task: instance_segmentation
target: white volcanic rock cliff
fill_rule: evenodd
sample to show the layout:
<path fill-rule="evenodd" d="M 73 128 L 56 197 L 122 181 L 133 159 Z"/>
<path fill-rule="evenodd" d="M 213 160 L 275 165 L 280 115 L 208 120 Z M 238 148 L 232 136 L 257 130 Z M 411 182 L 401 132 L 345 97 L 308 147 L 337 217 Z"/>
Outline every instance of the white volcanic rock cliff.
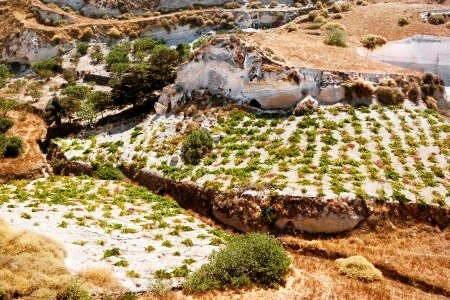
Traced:
<path fill-rule="evenodd" d="M 213 37 L 209 44 L 194 53 L 193 58 L 179 68 L 176 83 L 164 89 L 158 101 L 158 111 L 164 112 L 179 105 L 185 104 L 191 100 L 201 98 L 221 98 L 240 105 L 248 105 L 264 109 L 291 109 L 308 94 L 318 100 L 320 105 L 327 105 L 342 102 L 349 102 L 353 104 L 369 104 L 377 102 L 375 97 L 364 99 L 353 97 L 350 101 L 346 95 L 344 84 L 353 79 L 360 79 L 371 82 L 375 87 L 382 80 L 386 78 L 395 78 L 399 75 L 391 74 L 384 74 L 362 73 L 330 71 L 308 68 L 287 66 L 272 58 L 263 51 L 243 40 L 234 36 Z M 438 106 L 445 109 L 448 105 L 448 101 L 442 93 L 434 95 L 438 102 Z M 161 107 L 167 107 L 164 111 Z"/>

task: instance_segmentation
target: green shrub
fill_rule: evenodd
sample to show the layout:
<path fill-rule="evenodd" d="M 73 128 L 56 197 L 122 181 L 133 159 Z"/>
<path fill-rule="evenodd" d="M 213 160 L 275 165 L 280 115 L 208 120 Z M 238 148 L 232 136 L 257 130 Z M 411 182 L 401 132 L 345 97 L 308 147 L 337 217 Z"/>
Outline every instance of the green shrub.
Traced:
<path fill-rule="evenodd" d="M 263 285 L 271 287 L 275 287 L 280 284 L 284 284 L 286 275 L 288 271 L 291 262 L 280 242 L 272 236 L 266 234 L 251 233 L 243 235 L 237 236 L 231 239 L 225 248 L 214 254 L 210 257 L 210 262 L 204 265 L 197 271 L 188 277 L 184 285 L 185 290 L 192 293 L 205 291 L 215 289 L 223 289 L 228 287 L 235 288 L 253 285 Z"/>
<path fill-rule="evenodd" d="M 67 69 L 63 70 L 63 78 L 70 83 L 71 83 L 77 80 L 77 72 L 73 69 Z"/>
<path fill-rule="evenodd" d="M 380 47 L 384 45 L 387 41 L 384 37 L 377 35 L 369 34 L 364 36 L 363 36 L 360 41 L 363 46 L 368 49 L 371 50 L 375 49 L 376 47 Z"/>
<path fill-rule="evenodd" d="M 118 46 L 114 46 L 112 47 L 111 47 L 110 51 L 106 58 L 106 62 L 110 67 L 114 64 L 118 64 L 120 63 L 125 64 L 129 64 L 130 62 L 127 51 L 122 47 Z"/>
<path fill-rule="evenodd" d="M 69 85 L 61 91 L 61 94 L 66 96 L 80 100 L 82 100 L 86 97 L 90 90 L 90 87 L 81 85 Z"/>
<path fill-rule="evenodd" d="M 9 118 L 0 118 L 0 133 L 4 133 L 10 129 L 14 124 L 14 122 Z"/>
<path fill-rule="evenodd" d="M 160 40 L 156 40 L 143 37 L 145 38 L 141 38 L 134 41 L 133 46 L 133 52 L 135 53 L 140 51 L 144 51 L 150 53 L 153 49 L 153 48 L 159 44 L 164 44 L 164 42 Z"/>
<path fill-rule="evenodd" d="M 208 152 L 212 149 L 213 145 L 213 140 L 210 133 L 203 129 L 196 129 L 198 130 L 193 130 L 190 134 L 186 136 L 183 142 L 182 149 L 182 154 L 183 158 L 186 163 L 195 165 L 199 163 L 201 158 Z"/>
<path fill-rule="evenodd" d="M 22 142 L 20 138 L 21 137 L 15 136 L 9 137 L 3 134 L 0 134 L 0 157 L 16 157 L 19 155 L 22 148 Z"/>
<path fill-rule="evenodd" d="M 69 285 L 69 286 L 65 288 L 62 292 L 58 293 L 57 297 L 55 298 L 58 300 L 87 300 L 91 299 L 88 292 L 82 289 L 78 281 L 77 280 L 73 280 Z"/>
<path fill-rule="evenodd" d="M 94 177 L 105 180 L 119 180 L 124 178 L 125 177 L 123 173 L 118 169 L 108 162 L 107 164 L 102 165 L 97 167 L 95 171 L 94 169 L 93 175 Z"/>
<path fill-rule="evenodd" d="M 379 86 L 376 91 L 376 95 L 379 102 L 386 105 L 395 105 L 400 104 L 404 102 L 405 97 L 401 90 L 397 87 Z"/>
<path fill-rule="evenodd" d="M 55 73 L 60 71 L 61 70 L 61 66 L 60 65 L 56 60 L 52 59 L 47 59 L 36 62 L 32 66 L 33 71 L 41 77 L 46 78 L 52 77 L 56 74 Z"/>
<path fill-rule="evenodd" d="M 347 47 L 347 34 L 345 28 L 341 25 L 337 23 L 328 23 L 325 27 L 325 34 L 326 34 L 324 42 L 328 45 L 335 46 L 343 47 Z"/>
<path fill-rule="evenodd" d="M 89 49 L 89 44 L 86 42 L 80 42 L 79 44 L 78 42 L 76 49 L 77 49 L 77 53 L 78 53 L 83 56 L 84 55 L 88 54 L 87 53 L 88 47 Z"/>
<path fill-rule="evenodd" d="M 10 77 L 11 75 L 6 65 L 4 64 L 0 64 L 0 88 L 3 88 L 6 84 L 6 79 Z"/>

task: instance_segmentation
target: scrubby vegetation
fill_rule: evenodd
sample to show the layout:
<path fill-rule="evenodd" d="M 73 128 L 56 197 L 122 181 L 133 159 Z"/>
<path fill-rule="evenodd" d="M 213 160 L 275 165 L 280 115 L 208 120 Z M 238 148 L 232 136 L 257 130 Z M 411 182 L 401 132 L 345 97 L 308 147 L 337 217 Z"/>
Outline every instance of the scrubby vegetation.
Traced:
<path fill-rule="evenodd" d="M 213 148 L 213 141 L 211 135 L 208 131 L 202 129 L 198 129 L 193 131 L 188 135 L 187 135 L 183 143 L 182 148 L 182 154 L 184 159 L 186 163 L 195 165 L 199 163 L 201 158 L 209 151 Z"/>
<path fill-rule="evenodd" d="M 345 28 L 341 25 L 337 23 L 329 23 L 324 26 L 325 34 L 325 41 L 324 39 L 325 44 L 333 46 L 346 47 L 347 47 L 347 34 Z"/>
<path fill-rule="evenodd" d="M 0 88 L 3 88 L 6 84 L 6 80 L 11 77 L 11 72 L 10 74 L 9 70 L 6 65 L 2 64 L 0 64 Z"/>
<path fill-rule="evenodd" d="M 16 136 L 7 136 L 3 134 L 0 134 L 0 157 L 6 157 L 8 158 L 15 157 L 19 156 L 22 149 L 22 141 L 20 137 Z"/>
<path fill-rule="evenodd" d="M 376 91 L 376 95 L 379 102 L 386 105 L 397 105 L 403 103 L 405 99 L 405 97 L 400 88 L 396 87 L 384 86 L 379 86 Z"/>
<path fill-rule="evenodd" d="M 291 262 L 280 242 L 273 237 L 265 234 L 251 233 L 234 237 L 228 242 L 227 247 L 212 255 L 209 263 L 202 266 L 199 270 L 188 277 L 184 287 L 185 290 L 193 293 L 216 289 L 235 288 L 253 285 L 262 285 L 272 287 L 283 284 Z"/>
<path fill-rule="evenodd" d="M 371 281 L 380 280 L 382 277 L 382 273 L 377 269 L 364 257 L 360 256 L 350 256 L 352 257 L 337 259 L 336 262 L 337 266 L 338 264 L 339 272 L 353 278 L 358 279 L 365 281 Z"/>
<path fill-rule="evenodd" d="M 56 299 L 58 291 L 62 291 L 70 282 L 71 276 L 66 269 L 64 264 L 65 252 L 63 247 L 49 238 L 28 232 L 16 232 L 11 229 L 0 218 L 0 256 L 6 259 L 0 267 L 0 287 L 4 294 L 4 299 L 18 298 L 19 297 Z M 63 298 L 66 299 L 74 299 L 72 298 Z"/>
<path fill-rule="evenodd" d="M 54 59 L 47 59 L 45 60 L 39 61 L 33 64 L 32 67 L 33 71 L 41 77 L 44 78 L 48 78 L 53 77 L 56 73 L 61 71 L 61 67 L 59 62 L 58 62 Z"/>
<path fill-rule="evenodd" d="M 376 47 L 380 47 L 384 45 L 387 41 L 384 37 L 378 35 L 374 35 L 370 34 L 362 37 L 360 41 L 363 46 L 368 49 L 371 50 L 375 49 Z"/>

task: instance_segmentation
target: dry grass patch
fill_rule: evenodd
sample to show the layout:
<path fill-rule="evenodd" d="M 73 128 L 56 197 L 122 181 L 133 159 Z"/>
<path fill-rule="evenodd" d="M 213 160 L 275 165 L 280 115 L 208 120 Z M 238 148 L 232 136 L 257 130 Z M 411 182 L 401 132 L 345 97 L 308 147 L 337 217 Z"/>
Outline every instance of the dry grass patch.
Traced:
<path fill-rule="evenodd" d="M 282 237 L 283 241 L 289 245 L 297 244 L 306 249 L 310 249 L 315 252 L 319 251 L 328 255 L 338 253 L 340 257 L 347 257 L 355 255 L 362 255 L 372 262 L 378 268 L 382 266 L 387 269 L 393 270 L 413 280 L 419 280 L 450 291 L 450 262 L 450 256 L 448 250 L 450 246 L 450 233 L 448 229 L 442 230 L 426 224 L 417 224 L 413 221 L 409 222 L 385 219 L 373 215 L 368 221 L 359 228 L 349 233 L 323 239 L 317 237 L 313 239 L 308 236 L 308 240 L 300 238 Z"/>
<path fill-rule="evenodd" d="M 104 290 L 113 291 L 118 291 L 122 290 L 122 289 L 116 277 L 113 277 L 112 270 L 104 268 L 93 268 L 82 271 L 77 274 L 80 279 L 85 285 L 90 286 L 90 289 L 95 289 L 100 287 Z"/>
<path fill-rule="evenodd" d="M 337 259 L 336 262 L 340 273 L 352 278 L 359 279 L 365 281 L 372 281 L 379 280 L 383 277 L 381 271 L 374 267 L 373 264 L 368 261 L 365 257 L 361 256 L 350 256 L 352 257 Z"/>
<path fill-rule="evenodd" d="M 20 297 L 24 299 L 54 299 L 70 282 L 72 277 L 66 269 L 64 262 L 66 254 L 62 246 L 47 237 L 28 232 L 14 232 L 4 221 L 0 220 L 0 287 L 5 293 L 7 298 L 12 297 Z"/>

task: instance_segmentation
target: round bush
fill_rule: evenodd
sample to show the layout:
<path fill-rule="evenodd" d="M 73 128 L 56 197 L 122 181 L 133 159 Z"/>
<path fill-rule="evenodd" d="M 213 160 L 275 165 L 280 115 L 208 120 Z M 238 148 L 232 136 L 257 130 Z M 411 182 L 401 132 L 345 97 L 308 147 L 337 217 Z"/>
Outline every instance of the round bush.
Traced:
<path fill-rule="evenodd" d="M 325 27 L 325 34 L 326 34 L 324 42 L 328 45 L 335 46 L 343 47 L 347 47 L 347 33 L 344 27 L 341 25 L 337 23 L 328 23 Z"/>
<path fill-rule="evenodd" d="M 198 130 L 193 130 L 190 134 L 186 136 L 182 146 L 182 154 L 183 158 L 186 163 L 195 165 L 199 163 L 201 158 L 209 151 L 213 148 L 213 140 L 210 133 L 203 129 L 196 129 Z"/>
<path fill-rule="evenodd" d="M 84 55 L 87 54 L 87 51 L 89 47 L 89 44 L 85 42 L 81 42 L 77 44 L 77 51 L 80 55 Z"/>
<path fill-rule="evenodd" d="M 0 133 L 4 133 L 10 129 L 13 126 L 14 122 L 9 118 L 0 118 Z"/>
<path fill-rule="evenodd" d="M 10 137 L 3 135 L 5 134 L 0 134 L 0 157 L 18 157 L 22 148 L 22 142 L 20 138 L 21 137 L 14 136 Z"/>
<path fill-rule="evenodd" d="M 380 103 L 387 105 L 395 105 L 400 104 L 404 102 L 405 97 L 401 90 L 397 87 L 379 86 L 376 91 L 377 98 Z"/>
<path fill-rule="evenodd" d="M 281 244 L 277 239 L 272 236 L 267 234 L 250 233 L 243 235 L 237 236 L 231 239 L 225 248 L 214 254 L 210 258 L 210 262 L 202 266 L 199 270 L 188 277 L 184 285 L 184 289 L 188 292 L 200 292 L 215 289 L 223 289 L 229 287 L 234 288 L 248 286 L 253 284 L 274 287 L 285 283 L 285 276 L 288 272 L 291 261 Z"/>
<path fill-rule="evenodd" d="M 382 277 L 382 273 L 371 263 L 363 256 L 352 256 L 345 258 L 337 259 L 336 262 L 338 266 L 340 273 L 344 274 L 352 278 L 359 279 L 365 281 L 371 281 L 380 280 Z"/>

